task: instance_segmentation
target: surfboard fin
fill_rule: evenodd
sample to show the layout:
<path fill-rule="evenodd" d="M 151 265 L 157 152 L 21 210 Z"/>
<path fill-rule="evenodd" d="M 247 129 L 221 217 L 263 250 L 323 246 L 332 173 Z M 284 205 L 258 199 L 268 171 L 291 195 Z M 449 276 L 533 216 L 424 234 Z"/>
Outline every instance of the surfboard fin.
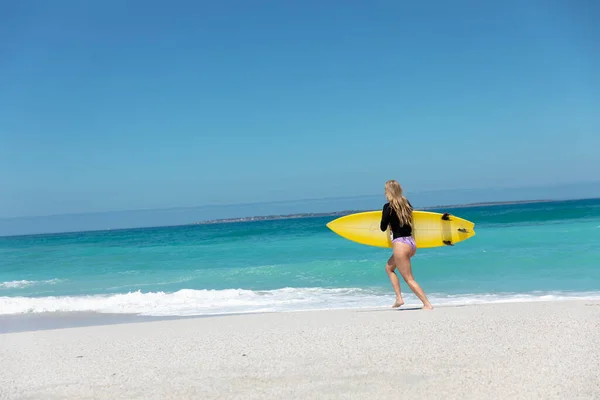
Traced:
<path fill-rule="evenodd" d="M 450 214 L 446 212 L 446 213 L 443 214 L 441 218 L 443 220 L 449 221 L 450 219 Z"/>
<path fill-rule="evenodd" d="M 453 246 L 455 245 L 451 242 L 453 241 L 448 240 L 444 240 L 443 243 L 447 246 Z"/>

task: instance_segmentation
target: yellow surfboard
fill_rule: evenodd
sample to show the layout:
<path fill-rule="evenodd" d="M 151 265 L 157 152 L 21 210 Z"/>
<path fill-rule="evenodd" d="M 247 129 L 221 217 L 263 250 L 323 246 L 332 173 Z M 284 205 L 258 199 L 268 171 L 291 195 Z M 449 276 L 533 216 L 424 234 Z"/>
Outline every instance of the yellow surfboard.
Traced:
<path fill-rule="evenodd" d="M 418 248 L 428 248 L 453 245 L 475 236 L 474 226 L 475 224 L 467 220 L 448 214 L 423 211 L 413 211 L 413 220 L 414 229 L 413 234 Z M 366 245 L 380 247 L 392 247 L 391 230 L 381 231 L 380 226 L 382 211 L 370 211 L 347 215 L 336 219 L 328 223 L 327 227 L 337 234 L 349 240 Z"/>

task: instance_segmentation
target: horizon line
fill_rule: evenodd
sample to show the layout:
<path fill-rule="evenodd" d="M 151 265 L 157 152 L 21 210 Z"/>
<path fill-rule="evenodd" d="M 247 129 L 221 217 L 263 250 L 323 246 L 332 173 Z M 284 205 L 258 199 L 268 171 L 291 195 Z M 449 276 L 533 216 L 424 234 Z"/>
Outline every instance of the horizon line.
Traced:
<path fill-rule="evenodd" d="M 331 216 L 351 212 L 363 212 L 366 210 L 339 210 L 336 211 L 320 213 L 305 213 L 274 215 L 257 215 L 253 216 L 236 218 L 198 221 L 179 224 L 155 225 L 133 227 L 78 230 L 60 231 L 40 233 L 30 233 L 11 235 L 4 235 L 0 234 L 0 238 L 54 235 L 64 234 L 85 233 L 111 231 L 138 230 L 164 228 L 168 228 L 225 223 L 246 222 L 257 222 L 250 218 L 279 219 L 295 219 L 308 217 L 312 214 L 316 216 Z M 423 210 L 441 208 L 473 208 L 483 206 L 493 206 L 525 204 L 556 202 L 566 202 L 588 200 L 600 200 L 600 197 L 583 197 L 585 198 L 555 199 L 538 199 L 507 201 L 491 202 L 480 202 L 461 204 L 431 206 L 418 208 Z"/>
<path fill-rule="evenodd" d="M 103 211 L 94 211 L 67 213 L 41 214 L 24 216 L 4 217 L 0 216 L 0 220 L 28 219 L 37 218 L 46 218 L 68 216 L 76 216 L 93 215 L 113 213 L 158 212 L 220 207 L 264 205 L 292 203 L 298 202 L 325 201 L 356 199 L 375 197 L 382 197 L 384 195 L 368 194 L 363 195 L 320 197 L 315 197 L 286 200 L 262 201 L 257 201 L 242 203 L 226 203 L 220 204 L 214 203 L 192 206 L 180 206 L 149 208 L 109 210 Z M 418 195 L 426 193 L 466 191 L 489 190 L 511 190 L 541 188 L 547 188 L 559 186 L 568 186 L 586 184 L 600 184 L 600 181 L 588 181 L 584 182 L 560 183 L 545 185 L 520 186 L 489 188 L 438 189 L 419 191 L 415 191 L 410 195 Z M 434 207 L 449 207 L 461 204 L 453 205 L 438 205 Z M 584 198 L 573 198 L 569 200 L 581 200 Z M 514 201 L 538 201 L 537 200 L 516 200 Z M 559 200 L 549 200 L 553 202 Z M 464 203 L 468 205 L 473 203 Z"/>

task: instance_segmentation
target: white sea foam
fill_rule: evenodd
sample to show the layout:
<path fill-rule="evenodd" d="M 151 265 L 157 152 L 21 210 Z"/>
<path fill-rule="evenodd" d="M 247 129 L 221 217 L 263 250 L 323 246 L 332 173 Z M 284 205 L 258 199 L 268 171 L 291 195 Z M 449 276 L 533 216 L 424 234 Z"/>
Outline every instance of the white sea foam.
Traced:
<path fill-rule="evenodd" d="M 171 293 L 155 292 L 143 293 L 139 291 L 122 294 L 82 296 L 34 297 L 0 297 L 0 315 L 28 313 L 83 311 L 105 313 L 124 313 L 157 316 L 176 316 L 263 312 L 299 311 L 323 309 L 363 308 L 389 307 L 393 299 L 391 293 L 361 289 L 285 288 L 271 291 L 256 291 L 232 289 L 224 290 L 198 290 L 186 289 Z M 476 294 L 454 295 L 430 294 L 430 299 L 435 306 L 493 303 L 586 299 L 587 300 L 600 300 L 600 292 L 564 293 L 548 293 L 510 294 Z M 406 294 L 406 307 L 419 306 L 419 301 L 411 294 Z"/>
<path fill-rule="evenodd" d="M 0 288 L 21 288 L 29 286 L 34 282 L 30 281 L 24 280 L 15 281 L 8 281 L 0 283 Z"/>
<path fill-rule="evenodd" d="M 42 284 L 55 284 L 64 281 L 60 279 L 49 279 L 51 280 L 37 281 L 20 280 L 1 282 L 0 284 L 0 288 L 5 288 L 10 289 L 30 287 L 30 286 Z"/>

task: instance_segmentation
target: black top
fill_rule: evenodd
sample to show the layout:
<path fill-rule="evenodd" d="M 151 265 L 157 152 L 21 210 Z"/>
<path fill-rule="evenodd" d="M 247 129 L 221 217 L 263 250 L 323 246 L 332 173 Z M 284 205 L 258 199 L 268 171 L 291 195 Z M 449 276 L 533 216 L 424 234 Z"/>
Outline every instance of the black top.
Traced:
<path fill-rule="evenodd" d="M 395 211 L 389 204 L 390 203 L 385 203 L 383 207 L 382 213 L 382 217 L 381 221 L 380 226 L 381 231 L 385 231 L 390 224 L 393 235 L 393 239 L 400 237 L 407 237 L 412 235 L 412 229 L 410 225 L 401 225 L 398 217 Z M 412 206 L 409 201 L 408 203 L 412 211 Z"/>

